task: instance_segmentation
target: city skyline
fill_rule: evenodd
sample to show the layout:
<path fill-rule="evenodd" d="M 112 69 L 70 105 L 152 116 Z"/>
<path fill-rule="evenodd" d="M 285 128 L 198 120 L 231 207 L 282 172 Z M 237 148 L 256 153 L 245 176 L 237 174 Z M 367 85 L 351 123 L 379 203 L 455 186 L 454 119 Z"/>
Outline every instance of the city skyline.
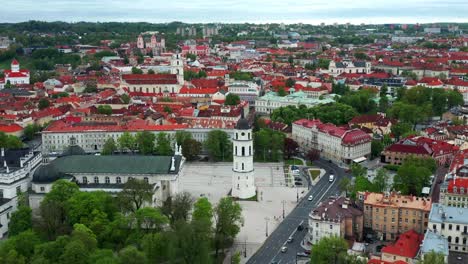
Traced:
<path fill-rule="evenodd" d="M 420 0 L 406 1 L 401 0 L 376 2 L 367 0 L 358 2 L 348 0 L 324 1 L 315 0 L 307 1 L 274 1 L 258 0 L 253 2 L 245 0 L 220 0 L 216 2 L 204 0 L 200 1 L 193 1 L 183 0 L 171 2 L 140 0 L 129 2 L 119 0 L 115 1 L 105 0 L 99 2 L 87 0 L 82 1 L 70 0 L 52 0 L 40 5 L 30 0 L 3 2 L 3 10 L 10 10 L 2 14 L 0 22 L 9 22 L 13 23 L 31 20 L 77 22 L 81 21 L 100 22 L 143 22 L 162 23 L 176 21 L 191 23 L 209 23 L 213 22 L 232 23 L 288 23 L 325 24 L 342 23 L 360 24 L 411 23 L 467 22 L 468 5 L 467 1 L 455 0 L 445 2 L 434 0 L 424 1 Z"/>

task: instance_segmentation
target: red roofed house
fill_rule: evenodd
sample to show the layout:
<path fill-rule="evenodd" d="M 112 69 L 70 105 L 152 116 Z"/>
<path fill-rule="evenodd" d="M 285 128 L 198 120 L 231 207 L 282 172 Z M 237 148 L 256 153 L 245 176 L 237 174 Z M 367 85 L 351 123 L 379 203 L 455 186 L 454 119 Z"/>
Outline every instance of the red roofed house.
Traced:
<path fill-rule="evenodd" d="M 11 64 L 11 70 L 4 70 L 4 75 L 6 76 L 2 79 L 0 79 L 0 89 L 3 89 L 8 82 L 12 85 L 21 84 L 29 84 L 30 82 L 30 74 L 29 70 L 24 69 L 20 69 L 20 65 L 18 61 L 14 59 Z"/>
<path fill-rule="evenodd" d="M 395 261 L 385 261 L 378 259 L 373 258 L 375 259 L 371 259 L 366 263 L 369 264 L 408 264 L 407 262 L 399 260 Z"/>
<path fill-rule="evenodd" d="M 382 255 L 381 259 L 384 261 L 398 261 L 396 260 L 404 261 L 408 263 L 415 263 L 413 260 L 417 255 L 421 244 L 423 239 L 423 235 L 419 234 L 413 230 L 409 230 L 399 236 L 398 240 L 393 244 L 382 248 Z"/>
<path fill-rule="evenodd" d="M 201 45 L 185 45 L 183 46 L 182 47 L 182 55 L 184 56 L 187 54 L 193 54 L 199 56 L 204 56 L 209 55 L 209 46 Z"/>
<path fill-rule="evenodd" d="M 465 175 L 465 177 L 455 177 L 451 180 L 441 185 L 440 192 L 440 197 L 439 202 L 447 206 L 451 206 L 455 207 L 466 208 L 468 207 L 468 200 L 466 199 L 468 192 L 468 177 L 468 163 L 464 166 L 459 168 L 459 174 Z"/>
<path fill-rule="evenodd" d="M 347 129 L 330 124 L 324 124 L 319 120 L 312 120 L 302 119 L 293 123 L 292 128 L 292 138 L 298 142 L 301 147 L 302 151 L 306 152 L 312 149 L 319 150 L 322 157 L 340 162 L 349 163 L 355 159 L 369 156 L 371 151 L 371 137 L 366 133 L 359 129 Z"/>
<path fill-rule="evenodd" d="M 0 124 L 0 132 L 4 132 L 5 134 L 20 137 L 23 135 L 23 127 L 22 127 L 17 124 L 14 123 L 10 124 Z"/>
<path fill-rule="evenodd" d="M 362 115 L 354 117 L 349 123 L 350 126 L 365 127 L 373 131 L 373 133 L 384 135 L 390 133 L 391 125 L 392 127 L 392 122 L 396 122 L 395 121 L 385 117 L 384 115 L 378 114 L 372 114 L 368 115 Z"/>
<path fill-rule="evenodd" d="M 459 148 L 456 146 L 443 141 L 435 140 L 425 137 L 417 136 L 419 137 L 411 136 L 387 147 L 382 153 L 381 161 L 387 163 L 400 165 L 408 155 L 412 155 L 419 157 L 433 157 L 439 165 L 450 164 L 455 154 Z"/>

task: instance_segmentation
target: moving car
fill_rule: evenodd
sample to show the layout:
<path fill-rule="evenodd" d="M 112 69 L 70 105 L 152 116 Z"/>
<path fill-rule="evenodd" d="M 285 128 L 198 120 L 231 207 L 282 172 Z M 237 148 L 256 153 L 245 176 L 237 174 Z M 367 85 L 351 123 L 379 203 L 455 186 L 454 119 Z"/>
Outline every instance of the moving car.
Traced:
<path fill-rule="evenodd" d="M 282 254 L 283 253 L 287 252 L 287 249 L 289 249 L 285 246 L 284 245 L 281 249 Z"/>
<path fill-rule="evenodd" d="M 293 241 L 293 237 L 289 237 L 287 240 L 288 243 L 292 243 Z"/>
<path fill-rule="evenodd" d="M 312 201 L 313 200 L 313 196 L 311 194 L 308 198 L 308 201 Z"/>
<path fill-rule="evenodd" d="M 333 182 L 334 180 L 334 176 L 335 175 L 331 174 L 329 176 L 329 182 Z"/>
<path fill-rule="evenodd" d="M 305 227 L 301 224 L 299 224 L 297 228 L 298 231 L 302 231 L 304 228 Z"/>

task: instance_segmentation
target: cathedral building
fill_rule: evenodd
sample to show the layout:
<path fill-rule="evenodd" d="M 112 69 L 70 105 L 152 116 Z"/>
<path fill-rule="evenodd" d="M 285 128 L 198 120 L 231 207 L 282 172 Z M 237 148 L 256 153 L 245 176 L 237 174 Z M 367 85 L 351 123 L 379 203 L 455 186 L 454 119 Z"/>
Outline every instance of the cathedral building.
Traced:
<path fill-rule="evenodd" d="M 4 70 L 4 79 L 0 78 L 0 89 L 4 89 L 6 84 L 16 85 L 29 84 L 30 82 L 30 74 L 29 70 L 25 69 L 20 69 L 20 65 L 18 61 L 14 59 L 11 64 L 11 69 L 9 70 Z"/>
<path fill-rule="evenodd" d="M 148 41 L 147 43 L 142 34 L 140 34 L 137 39 L 137 47 L 142 50 L 148 51 L 153 53 L 153 55 L 158 55 L 166 51 L 165 42 L 165 40 L 163 36 L 156 37 L 158 36 L 154 35 L 154 33 L 151 37 L 149 43 Z"/>

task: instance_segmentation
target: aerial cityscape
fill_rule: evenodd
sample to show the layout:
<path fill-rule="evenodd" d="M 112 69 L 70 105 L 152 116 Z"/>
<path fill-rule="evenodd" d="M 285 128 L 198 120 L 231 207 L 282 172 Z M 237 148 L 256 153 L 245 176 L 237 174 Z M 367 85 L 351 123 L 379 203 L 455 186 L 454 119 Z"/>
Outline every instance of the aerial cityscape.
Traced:
<path fill-rule="evenodd" d="M 156 263 L 209 264 L 468 264 L 468 4 L 464 1 L 297 1 L 172 1 L 91 1 L 53 0 L 42 3 L 26 0 L 3 2 L 0 19 L 0 264 L 151 264 Z"/>

